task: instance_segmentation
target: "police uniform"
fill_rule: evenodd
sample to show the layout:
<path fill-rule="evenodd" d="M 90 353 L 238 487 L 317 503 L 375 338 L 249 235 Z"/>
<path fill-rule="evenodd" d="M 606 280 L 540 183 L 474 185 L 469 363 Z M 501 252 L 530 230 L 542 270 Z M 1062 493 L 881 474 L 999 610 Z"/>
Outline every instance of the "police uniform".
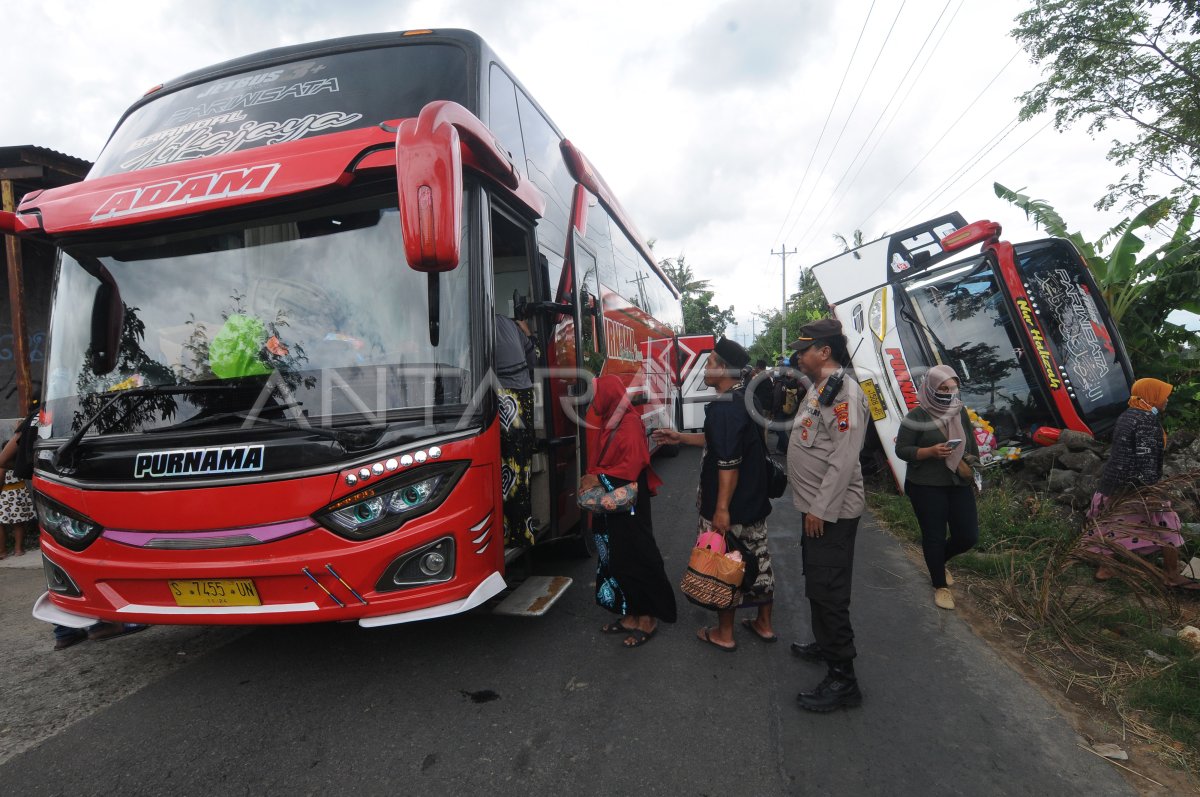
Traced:
<path fill-rule="evenodd" d="M 855 657 L 854 637 L 849 615 L 853 556 L 857 526 L 865 507 L 865 495 L 859 456 L 865 439 L 868 416 L 867 400 L 860 386 L 851 376 L 845 375 L 842 384 L 830 402 L 821 404 L 819 397 L 826 383 L 819 383 L 811 390 L 796 414 L 788 449 L 788 468 L 795 508 L 824 520 L 824 534 L 819 537 L 801 536 L 807 596 L 810 602 L 814 637 L 824 659 L 830 663 L 849 662 Z"/>

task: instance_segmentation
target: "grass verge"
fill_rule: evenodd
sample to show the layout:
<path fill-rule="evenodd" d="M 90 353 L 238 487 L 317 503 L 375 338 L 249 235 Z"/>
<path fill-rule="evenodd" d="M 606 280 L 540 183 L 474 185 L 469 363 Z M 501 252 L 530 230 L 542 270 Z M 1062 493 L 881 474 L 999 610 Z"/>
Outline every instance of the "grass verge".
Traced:
<path fill-rule="evenodd" d="M 1156 567 L 1128 554 L 1108 561 L 1119 577 L 1099 584 L 1092 577 L 1098 558 L 1079 549 L 1080 520 L 1003 472 L 992 478 L 977 500 L 981 539 L 974 550 L 953 559 L 956 577 L 964 575 L 977 602 L 988 610 L 997 626 L 1016 636 L 1023 653 L 1068 694 L 1082 689 L 1092 705 L 1099 704 L 1122 738 L 1136 737 L 1151 747 L 1159 758 L 1197 778 L 1200 771 L 1200 655 L 1170 633 L 1186 624 L 1200 625 L 1200 600 L 1191 595 L 1180 596 L 1162 587 Z M 867 492 L 873 513 L 894 535 L 919 546 L 920 533 L 908 499 L 879 484 Z"/>

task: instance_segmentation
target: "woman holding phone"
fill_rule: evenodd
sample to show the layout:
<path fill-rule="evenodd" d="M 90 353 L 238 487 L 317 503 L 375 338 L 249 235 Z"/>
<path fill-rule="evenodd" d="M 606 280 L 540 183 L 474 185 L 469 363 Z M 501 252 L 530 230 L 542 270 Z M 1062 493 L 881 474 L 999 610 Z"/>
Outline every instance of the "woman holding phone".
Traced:
<path fill-rule="evenodd" d="M 950 559 L 972 548 L 978 540 L 978 521 L 975 499 L 974 466 L 978 461 L 978 449 L 967 411 L 960 398 L 958 376 L 950 366 L 938 365 L 928 371 L 918 391 L 919 405 L 906 415 L 896 439 L 896 454 L 908 463 L 904 490 L 911 502 L 922 533 L 922 548 L 934 591 L 934 602 L 940 608 L 952 610 L 956 604 L 948 587 L 954 582 L 945 566 Z"/>

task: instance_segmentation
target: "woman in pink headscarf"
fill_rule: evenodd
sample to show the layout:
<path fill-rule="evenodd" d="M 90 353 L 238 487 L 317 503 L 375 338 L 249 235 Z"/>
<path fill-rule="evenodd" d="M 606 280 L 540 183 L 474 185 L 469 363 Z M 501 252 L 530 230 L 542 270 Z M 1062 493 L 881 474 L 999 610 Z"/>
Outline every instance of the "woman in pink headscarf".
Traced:
<path fill-rule="evenodd" d="M 934 591 L 934 602 L 939 608 L 954 609 L 954 599 L 949 587 L 953 582 L 945 566 L 950 559 L 972 548 L 978 540 L 978 520 L 975 499 L 973 463 L 978 462 L 978 450 L 967 411 L 960 398 L 958 375 L 949 365 L 939 365 L 929 369 L 918 391 L 919 406 L 910 411 L 904 419 L 896 439 L 896 454 L 908 463 L 904 492 L 909 497 L 922 532 L 922 547 Z"/>
<path fill-rule="evenodd" d="M 1122 549 L 1141 556 L 1161 552 L 1163 559 L 1163 578 L 1168 585 L 1185 585 L 1190 580 L 1180 575 L 1180 550 L 1185 542 L 1181 534 L 1181 520 L 1168 501 L 1160 497 L 1144 493 L 1140 488 L 1156 484 L 1162 479 L 1166 437 L 1161 421 L 1174 386 L 1158 379 L 1142 378 L 1133 382 L 1128 406 L 1118 419 L 1113 429 L 1111 450 L 1094 495 L 1084 538 L 1086 551 L 1110 557 Z M 1096 569 L 1095 579 L 1103 581 L 1113 577 L 1114 571 L 1105 564 Z"/>

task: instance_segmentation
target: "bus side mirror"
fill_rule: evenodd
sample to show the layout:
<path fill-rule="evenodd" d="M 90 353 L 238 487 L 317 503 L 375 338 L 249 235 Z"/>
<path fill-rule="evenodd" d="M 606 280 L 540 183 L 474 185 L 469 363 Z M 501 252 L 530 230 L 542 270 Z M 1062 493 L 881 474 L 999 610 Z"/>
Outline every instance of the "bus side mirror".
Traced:
<path fill-rule="evenodd" d="M 405 254 L 408 265 L 415 270 L 430 273 L 453 271 L 459 265 L 462 195 L 462 157 L 458 131 L 451 124 L 431 124 L 423 117 L 402 120 L 397 133 L 397 185 Z"/>
<path fill-rule="evenodd" d="M 947 252 L 957 251 L 976 243 L 998 241 L 1001 231 L 1001 226 L 996 223 L 984 220 L 971 223 L 945 236 L 940 242 L 942 249 Z"/>
<path fill-rule="evenodd" d="M 104 281 L 98 285 L 94 299 L 92 311 L 90 348 L 91 356 L 91 368 L 96 375 L 109 374 L 116 366 L 124 323 L 124 305 L 115 282 Z"/>

